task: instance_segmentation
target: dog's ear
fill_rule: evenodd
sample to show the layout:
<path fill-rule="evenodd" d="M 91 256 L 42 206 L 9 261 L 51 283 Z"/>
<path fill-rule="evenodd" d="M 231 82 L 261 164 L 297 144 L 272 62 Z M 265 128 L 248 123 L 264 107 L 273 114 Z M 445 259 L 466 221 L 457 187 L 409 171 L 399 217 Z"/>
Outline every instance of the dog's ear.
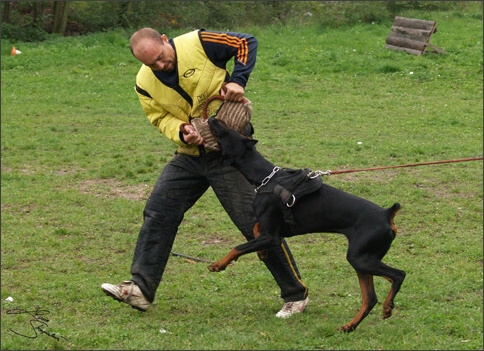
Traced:
<path fill-rule="evenodd" d="M 259 140 L 253 139 L 245 139 L 245 144 L 248 149 L 253 148 L 254 148 L 258 141 Z"/>

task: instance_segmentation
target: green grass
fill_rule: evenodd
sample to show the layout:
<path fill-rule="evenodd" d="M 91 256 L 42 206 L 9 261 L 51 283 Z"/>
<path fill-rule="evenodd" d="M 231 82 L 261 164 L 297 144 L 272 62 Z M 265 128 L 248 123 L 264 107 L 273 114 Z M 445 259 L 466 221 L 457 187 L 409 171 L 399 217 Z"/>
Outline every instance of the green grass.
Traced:
<path fill-rule="evenodd" d="M 245 256 L 221 274 L 209 273 L 206 263 L 193 263 L 181 258 L 171 257 L 153 307 L 144 315 L 103 295 L 99 284 L 127 279 L 146 198 L 165 163 L 172 157 L 175 147 L 148 124 L 132 88 L 139 64 L 130 54 L 127 44 L 130 33 L 110 32 L 75 38 L 53 38 L 45 43 L 18 43 L 21 55 L 10 57 L 10 44 L 2 40 L 2 126 L 1 130 L 2 160 L 2 292 L 2 349 L 475 349 L 482 349 L 482 161 L 333 175 L 323 178 L 328 183 L 387 207 L 397 201 L 404 206 L 395 219 L 400 231 L 384 262 L 408 272 L 391 319 L 381 320 L 381 304 L 390 287 L 382 278 L 374 279 L 380 302 L 354 333 L 342 334 L 336 329 L 351 319 L 360 307 L 360 292 L 355 273 L 345 260 L 346 240 L 338 235 L 305 235 L 288 240 L 310 294 L 310 306 L 304 313 L 283 321 L 273 317 L 282 304 L 276 283 L 254 254 Z M 246 91 L 254 106 L 253 121 L 259 150 L 278 166 L 330 170 L 362 168 L 482 156 L 482 18 L 473 13 L 439 12 L 430 14 L 439 28 L 430 41 L 448 52 L 444 55 L 413 56 L 383 48 L 392 23 L 368 24 L 330 30 L 316 27 L 230 28 L 255 34 L 260 42 L 258 61 Z M 186 215 L 173 250 L 214 261 L 243 240 L 217 202 L 211 190 Z M 47 330 L 65 341 L 45 334 L 32 338 L 21 337 L 12 331 L 34 336 L 27 314 L 7 314 L 14 308 L 34 311 L 37 307 L 50 311 Z M 409 13 L 402 16 L 427 18 L 429 14 Z"/>

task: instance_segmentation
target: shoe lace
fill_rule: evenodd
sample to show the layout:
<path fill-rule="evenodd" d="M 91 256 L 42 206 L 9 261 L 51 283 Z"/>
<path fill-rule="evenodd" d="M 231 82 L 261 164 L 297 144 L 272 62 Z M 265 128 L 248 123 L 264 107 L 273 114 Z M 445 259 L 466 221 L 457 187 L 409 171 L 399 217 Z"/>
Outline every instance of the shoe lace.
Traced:
<path fill-rule="evenodd" d="M 290 312 L 292 308 L 292 307 L 294 304 L 294 302 L 289 302 L 285 303 L 283 307 L 283 311 L 285 311 Z"/>
<path fill-rule="evenodd" d="M 127 300 L 132 296 L 134 288 L 134 283 L 132 282 L 128 283 L 124 283 L 123 286 L 124 289 L 122 289 L 123 293 L 122 295 L 123 295 L 124 300 Z M 126 295 L 125 291 L 129 292 Z"/>

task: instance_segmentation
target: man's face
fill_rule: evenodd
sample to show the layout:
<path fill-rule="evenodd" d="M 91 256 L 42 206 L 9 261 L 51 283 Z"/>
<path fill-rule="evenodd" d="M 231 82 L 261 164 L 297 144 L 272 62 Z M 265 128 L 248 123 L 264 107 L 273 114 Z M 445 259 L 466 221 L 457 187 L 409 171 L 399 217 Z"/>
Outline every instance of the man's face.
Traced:
<path fill-rule="evenodd" d="M 175 67 L 175 53 L 173 47 L 169 43 L 167 38 L 165 34 L 161 35 L 162 43 L 148 39 L 147 39 L 139 43 L 134 53 L 136 58 L 144 64 L 153 70 L 159 70 L 168 72 L 173 70 Z"/>

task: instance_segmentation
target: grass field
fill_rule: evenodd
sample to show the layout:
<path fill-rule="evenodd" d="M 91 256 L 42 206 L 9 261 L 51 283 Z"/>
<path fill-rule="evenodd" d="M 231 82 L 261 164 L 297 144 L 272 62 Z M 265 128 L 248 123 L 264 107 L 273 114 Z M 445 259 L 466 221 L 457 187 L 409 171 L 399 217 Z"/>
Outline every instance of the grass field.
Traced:
<path fill-rule="evenodd" d="M 351 319 L 360 307 L 361 297 L 356 275 L 345 259 L 346 241 L 343 236 L 314 234 L 292 238 L 288 240 L 310 294 L 310 305 L 304 313 L 283 321 L 273 317 L 282 305 L 277 286 L 255 254 L 245 256 L 222 273 L 209 273 L 206 264 L 172 256 L 152 308 L 143 314 L 105 296 L 99 286 L 104 282 L 117 283 L 130 277 L 129 272 L 145 200 L 165 163 L 171 158 L 176 148 L 151 126 L 143 113 L 132 88 L 139 64 L 131 55 L 127 45 L 130 33 L 110 32 L 82 37 L 54 38 L 42 43 L 17 43 L 21 55 L 9 56 L 11 45 L 2 40 L 1 85 L 2 208 L 1 231 L 1 349 L 309 349 L 482 350 L 483 311 L 482 222 L 482 161 L 464 162 L 326 176 L 323 181 L 386 207 L 398 201 L 404 206 L 394 221 L 400 231 L 384 262 L 408 272 L 391 319 L 381 319 L 381 304 L 389 289 L 388 281 L 376 277 L 375 283 L 380 302 L 354 333 L 342 334 L 336 329 Z M 253 122 L 259 151 L 280 167 L 340 170 L 457 159 L 482 156 L 483 119 L 482 62 L 482 4 L 473 12 L 406 13 L 402 16 L 436 20 L 438 29 L 430 41 L 448 53 L 416 56 L 383 48 L 392 23 L 364 24 L 332 30 L 316 27 L 230 28 L 255 34 L 259 40 L 258 61 L 245 93 L 254 106 Z M 242 240 L 210 190 L 184 217 L 173 251 L 214 261 Z"/>

